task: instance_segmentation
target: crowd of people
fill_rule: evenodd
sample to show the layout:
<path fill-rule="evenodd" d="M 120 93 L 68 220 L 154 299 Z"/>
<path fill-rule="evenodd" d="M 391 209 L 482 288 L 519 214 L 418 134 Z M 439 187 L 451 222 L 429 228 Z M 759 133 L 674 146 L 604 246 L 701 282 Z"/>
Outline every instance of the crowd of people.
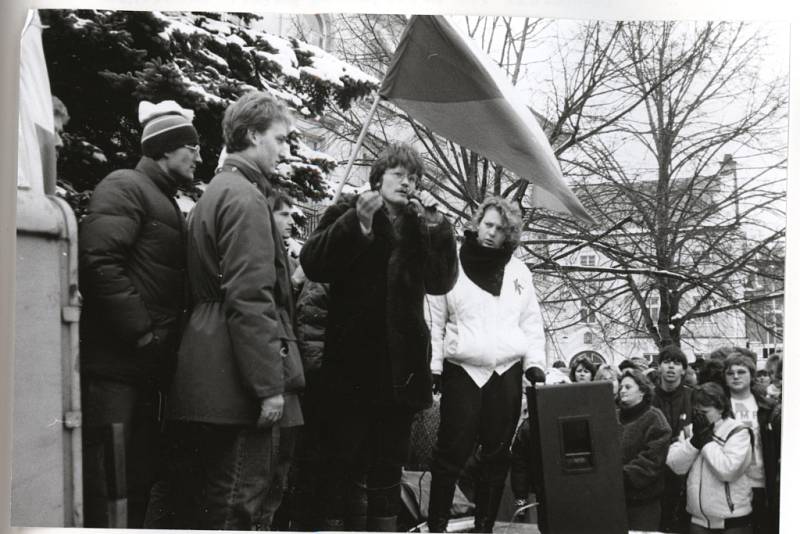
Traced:
<path fill-rule="evenodd" d="M 425 165 L 411 145 L 390 144 L 371 165 L 368 192 L 344 196 L 328 208 L 297 256 L 286 251 L 292 228 L 292 200 L 269 179 L 279 159 L 286 154 L 293 121 L 287 107 L 268 94 L 252 91 L 228 107 L 221 125 L 226 155 L 187 220 L 174 200 L 178 187 L 191 183 L 201 157 L 192 112 L 169 101 L 141 106 L 142 156 L 136 168 L 114 171 L 97 185 L 80 228 L 81 354 L 85 527 L 110 525 L 110 501 L 126 498 L 128 528 L 396 531 L 401 507 L 401 475 L 409 454 L 413 418 L 438 395 L 440 422 L 430 464 L 431 481 L 427 523 L 430 532 L 446 532 L 457 484 L 468 461 L 473 464 L 476 532 L 492 532 L 509 470 L 517 505 L 525 505 L 532 487 L 529 420 L 520 421 L 523 386 L 547 382 L 544 326 L 530 271 L 516 256 L 523 220 L 518 206 L 500 197 L 490 197 L 477 207 L 458 247 L 455 231 L 430 194 L 418 187 Z M 668 345 L 652 367 L 628 360 L 617 368 L 578 357 L 563 378 L 572 382 L 609 381 L 616 402 L 629 528 L 673 532 L 776 533 L 780 439 L 781 359 L 771 358 L 764 377 L 756 372 L 756 356 L 744 348 L 719 349 L 694 373 L 681 349 Z"/>
<path fill-rule="evenodd" d="M 628 527 L 633 530 L 699 534 L 716 533 L 741 534 L 778 532 L 780 467 L 782 356 L 776 353 L 768 358 L 759 376 L 757 354 L 742 347 L 722 347 L 690 365 L 681 349 L 672 344 L 662 349 L 653 362 L 625 360 L 616 368 L 606 364 L 597 367 L 588 359 L 579 357 L 572 362 L 564 382 L 609 381 L 617 405 Z M 525 506 L 529 493 L 535 488 L 530 457 L 530 421 L 526 420 L 520 425 L 512 445 L 511 483 L 517 506 Z"/>

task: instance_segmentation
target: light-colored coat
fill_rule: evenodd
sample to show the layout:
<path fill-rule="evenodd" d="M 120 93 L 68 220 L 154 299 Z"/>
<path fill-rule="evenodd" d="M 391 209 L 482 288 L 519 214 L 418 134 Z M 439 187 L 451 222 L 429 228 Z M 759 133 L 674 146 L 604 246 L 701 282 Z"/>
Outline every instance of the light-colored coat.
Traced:
<path fill-rule="evenodd" d="M 724 528 L 724 519 L 746 516 L 752 512 L 751 501 L 752 492 L 749 479 L 744 475 L 752 460 L 752 438 L 748 429 L 737 424 L 734 419 L 726 418 L 715 423 L 713 440 L 700 450 L 694 447 L 689 440 L 681 438 L 670 446 L 667 458 L 667 465 L 677 474 L 681 475 L 688 472 L 687 485 L 687 510 L 692 517 L 692 522 L 709 529 Z"/>
<path fill-rule="evenodd" d="M 534 366 L 545 369 L 545 339 L 542 318 L 530 271 L 522 261 L 512 256 L 506 265 L 500 295 L 495 296 L 477 286 L 465 273 L 460 263 L 458 279 L 454 288 L 444 296 L 429 297 L 432 344 L 431 373 L 441 374 L 444 360 L 460 365 L 465 369 L 479 387 L 483 387 L 495 370 L 500 374 L 522 359 L 524 371 Z"/>

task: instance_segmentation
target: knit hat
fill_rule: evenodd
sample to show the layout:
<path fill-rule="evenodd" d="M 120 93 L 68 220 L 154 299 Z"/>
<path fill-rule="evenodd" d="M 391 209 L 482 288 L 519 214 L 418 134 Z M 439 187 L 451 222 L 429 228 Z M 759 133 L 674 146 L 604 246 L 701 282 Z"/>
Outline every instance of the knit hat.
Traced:
<path fill-rule="evenodd" d="M 173 101 L 169 100 L 154 104 L 144 101 L 139 104 L 139 119 L 143 126 L 143 131 L 141 140 L 142 152 L 146 157 L 157 158 L 166 152 L 172 151 L 186 145 L 198 145 L 199 137 L 191 121 L 194 115 L 192 111 L 182 108 Z"/>

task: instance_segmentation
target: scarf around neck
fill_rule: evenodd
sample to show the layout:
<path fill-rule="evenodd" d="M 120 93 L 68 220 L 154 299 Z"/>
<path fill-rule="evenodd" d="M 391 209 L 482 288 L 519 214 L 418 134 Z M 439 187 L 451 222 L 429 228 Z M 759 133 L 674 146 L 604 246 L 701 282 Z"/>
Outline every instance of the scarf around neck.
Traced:
<path fill-rule="evenodd" d="M 482 289 L 495 296 L 499 296 L 501 291 L 505 266 L 510 259 L 514 249 L 506 243 L 501 247 L 496 249 L 484 246 L 478 243 L 476 232 L 468 230 L 465 234 L 464 242 L 459 252 L 460 259 L 464 272 L 470 280 Z"/>

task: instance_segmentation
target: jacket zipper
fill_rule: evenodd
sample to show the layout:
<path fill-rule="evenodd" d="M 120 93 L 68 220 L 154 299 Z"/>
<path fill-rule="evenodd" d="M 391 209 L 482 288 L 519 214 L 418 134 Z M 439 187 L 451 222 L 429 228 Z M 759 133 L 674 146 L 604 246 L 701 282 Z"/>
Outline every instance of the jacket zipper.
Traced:
<path fill-rule="evenodd" d="M 735 511 L 734 510 L 734 505 L 731 498 L 730 490 L 730 486 L 728 482 L 724 483 L 725 488 L 725 492 L 728 505 L 731 512 Z"/>

